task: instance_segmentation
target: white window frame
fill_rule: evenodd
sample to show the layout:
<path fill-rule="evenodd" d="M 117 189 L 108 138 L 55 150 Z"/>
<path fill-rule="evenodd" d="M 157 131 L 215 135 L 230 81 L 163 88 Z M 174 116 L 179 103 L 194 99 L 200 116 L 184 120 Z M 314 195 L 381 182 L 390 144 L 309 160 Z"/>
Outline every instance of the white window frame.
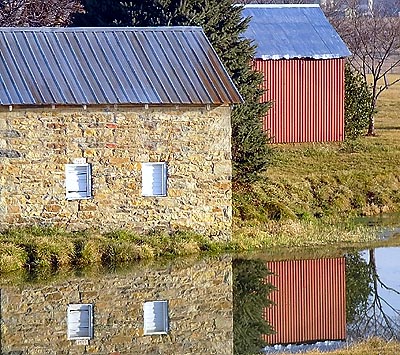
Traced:
<path fill-rule="evenodd" d="M 142 163 L 142 196 L 158 196 L 160 197 L 167 196 L 167 162 L 148 162 L 146 163 Z M 157 188 L 153 187 L 156 183 Z"/>
<path fill-rule="evenodd" d="M 164 301 L 149 301 L 144 303 L 143 306 L 144 331 L 144 335 L 148 335 L 167 334 L 169 330 L 168 312 L 168 301 L 162 300 Z"/>
<path fill-rule="evenodd" d="M 65 176 L 66 198 L 67 200 L 71 200 L 88 199 L 92 198 L 91 165 L 87 163 L 80 164 L 65 164 Z M 83 188 L 77 188 L 77 182 L 79 178 L 85 182 Z"/>
<path fill-rule="evenodd" d="M 67 336 L 68 340 L 88 340 L 93 339 L 93 304 L 69 304 L 67 311 Z M 81 320 L 79 315 L 83 312 L 88 312 L 88 316 L 87 319 Z M 80 328 L 86 329 L 83 335 L 76 335 L 76 333 L 80 331 Z M 79 318 L 77 322 L 76 320 L 77 314 Z"/>

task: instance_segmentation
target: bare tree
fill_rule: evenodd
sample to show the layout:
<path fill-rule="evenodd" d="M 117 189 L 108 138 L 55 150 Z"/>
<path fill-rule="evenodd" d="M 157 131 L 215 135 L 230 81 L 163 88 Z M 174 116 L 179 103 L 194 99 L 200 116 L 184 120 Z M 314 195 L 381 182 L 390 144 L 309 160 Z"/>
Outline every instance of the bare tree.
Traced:
<path fill-rule="evenodd" d="M 49 0 L 45 1 L 41 0 L 0 0 L 0 26 L 7 27 L 14 27 L 18 26 L 22 27 L 31 26 L 35 27 L 42 26 L 63 26 L 67 25 L 71 22 L 73 14 L 83 12 L 83 8 L 79 1 L 80 0 Z"/>
<path fill-rule="evenodd" d="M 348 46 L 353 55 L 349 60 L 353 68 L 357 70 L 361 73 L 365 80 L 371 83 L 372 96 L 371 111 L 369 117 L 368 135 L 375 135 L 375 121 L 374 116 L 378 98 L 382 92 L 391 86 L 400 81 L 400 78 L 390 82 L 387 75 L 400 65 L 400 17 L 395 13 L 390 13 L 388 8 L 381 6 L 383 4 L 375 5 L 370 1 L 365 7 L 359 5 L 359 0 L 341 0 L 340 4 L 327 9 L 327 14 L 330 20 Z M 400 8 L 399 5 L 395 5 L 393 9 Z"/>

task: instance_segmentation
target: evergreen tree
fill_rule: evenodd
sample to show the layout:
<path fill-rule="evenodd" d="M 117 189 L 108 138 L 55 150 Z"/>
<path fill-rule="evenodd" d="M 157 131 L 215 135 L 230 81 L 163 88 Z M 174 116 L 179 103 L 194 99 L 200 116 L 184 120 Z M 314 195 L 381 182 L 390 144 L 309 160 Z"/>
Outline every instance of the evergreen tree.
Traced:
<path fill-rule="evenodd" d="M 198 1 L 191 4 L 186 4 L 185 8 L 189 20 L 188 25 L 198 25 L 202 26 L 206 34 L 242 95 L 246 103 L 235 106 L 232 115 L 232 152 L 234 181 L 249 182 L 257 178 L 261 172 L 267 168 L 271 153 L 266 136 L 262 128 L 262 117 L 267 113 L 268 105 L 260 103 L 260 98 L 262 94 L 262 74 L 254 71 L 251 66 L 251 62 L 256 50 L 247 39 L 241 38 L 248 25 L 248 19 L 243 19 L 241 13 L 241 6 L 233 6 L 231 0 L 215 1 Z"/>
<path fill-rule="evenodd" d="M 100 27 L 123 26 L 131 26 L 131 17 L 127 10 L 120 1 L 112 0 L 82 0 L 80 1 L 86 12 L 75 15 L 73 22 L 73 26 L 78 27 Z"/>
<path fill-rule="evenodd" d="M 133 26 L 182 25 L 201 26 L 240 92 L 246 103 L 235 106 L 232 115 L 232 143 L 233 177 L 236 182 L 250 182 L 256 179 L 262 171 L 266 170 L 271 154 L 271 150 L 268 145 L 268 138 L 262 128 L 262 117 L 267 113 L 268 103 L 260 103 L 262 92 L 262 74 L 253 70 L 251 61 L 255 52 L 255 48 L 250 42 L 242 36 L 248 25 L 248 19 L 243 19 L 241 14 L 242 6 L 233 6 L 233 0 L 140 0 L 123 2 L 107 0 L 101 0 L 100 3 L 108 3 L 119 4 L 119 8 L 110 7 L 108 15 L 114 12 L 115 19 L 104 21 L 104 16 L 97 16 L 101 21 L 89 21 L 85 23 L 77 21 L 74 25 L 85 25 L 89 26 L 106 25 L 112 26 L 126 21 L 126 14 L 130 14 L 129 25 Z M 86 15 L 91 16 L 91 20 L 96 19 L 96 7 L 91 7 Z M 95 0 L 83 0 L 85 7 L 89 4 L 99 6 L 99 2 Z M 76 18 L 78 19 L 86 16 L 84 15 Z"/>

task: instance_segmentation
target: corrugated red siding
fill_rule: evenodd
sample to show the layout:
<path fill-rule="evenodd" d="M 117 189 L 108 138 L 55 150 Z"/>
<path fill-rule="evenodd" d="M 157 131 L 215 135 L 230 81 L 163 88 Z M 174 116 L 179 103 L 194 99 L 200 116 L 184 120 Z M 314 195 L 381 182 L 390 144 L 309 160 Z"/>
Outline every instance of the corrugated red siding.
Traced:
<path fill-rule="evenodd" d="M 270 135 L 273 143 L 322 142 L 343 141 L 344 135 L 344 58 L 319 60 L 315 59 L 296 59 L 264 60 L 258 59 L 254 60 L 254 68 L 264 73 L 264 87 L 266 91 L 263 97 L 263 101 L 272 101 L 272 106 L 264 120 L 264 128 Z"/>
<path fill-rule="evenodd" d="M 265 309 L 264 316 L 274 328 L 276 334 L 263 337 L 268 344 L 289 344 L 313 342 L 327 340 L 344 340 L 346 336 L 346 313 L 345 290 L 345 258 L 332 258 L 331 259 L 301 260 L 267 262 L 267 266 L 273 274 L 266 279 L 278 288 L 269 297 L 276 305 Z"/>

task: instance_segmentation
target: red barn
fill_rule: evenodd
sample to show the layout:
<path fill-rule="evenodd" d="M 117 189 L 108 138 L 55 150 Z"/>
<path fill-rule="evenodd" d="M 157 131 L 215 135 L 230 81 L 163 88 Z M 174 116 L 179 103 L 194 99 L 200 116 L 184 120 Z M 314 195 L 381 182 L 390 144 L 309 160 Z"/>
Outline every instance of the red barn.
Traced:
<path fill-rule="evenodd" d="M 319 5 L 270 5 L 250 4 L 243 7 L 243 16 L 251 18 L 245 37 L 253 40 L 257 47 L 254 63 L 255 68 L 264 73 L 264 85 L 265 93 L 262 101 L 272 101 L 272 106 L 264 120 L 264 128 L 275 143 L 320 142 L 342 141 L 344 137 L 344 72 L 345 58 L 351 54 L 345 44 L 326 18 Z"/>

